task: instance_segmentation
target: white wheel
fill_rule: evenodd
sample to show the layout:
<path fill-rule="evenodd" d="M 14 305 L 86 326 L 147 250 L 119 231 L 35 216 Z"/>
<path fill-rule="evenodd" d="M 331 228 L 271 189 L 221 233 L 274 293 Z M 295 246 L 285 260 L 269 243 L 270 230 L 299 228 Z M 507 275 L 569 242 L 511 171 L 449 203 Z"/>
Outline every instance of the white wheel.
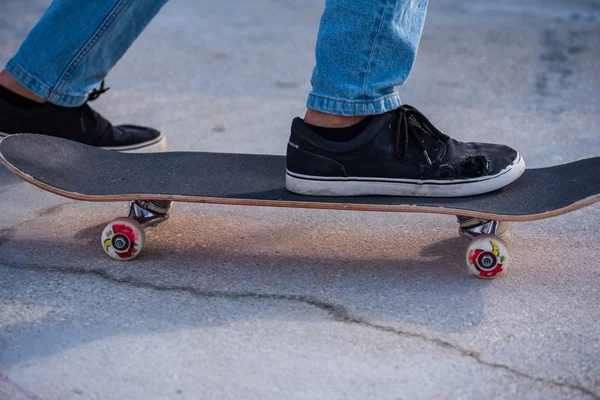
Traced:
<path fill-rule="evenodd" d="M 470 274 L 482 279 L 492 279 L 504 272 L 508 266 L 509 258 L 509 253 L 506 244 L 499 236 L 493 235 L 482 235 L 472 240 L 466 251 L 466 263 Z"/>
<path fill-rule="evenodd" d="M 114 220 L 106 226 L 102 233 L 101 241 L 103 249 L 111 258 L 122 261 L 130 260 L 136 257 L 141 251 L 145 242 L 145 235 L 144 230 L 140 223 L 133 219 L 125 217 L 121 217 Z"/>
<path fill-rule="evenodd" d="M 497 232 L 497 235 L 501 236 L 502 235 L 507 231 L 512 224 L 512 222 L 506 221 L 500 221 L 499 224 Z"/>

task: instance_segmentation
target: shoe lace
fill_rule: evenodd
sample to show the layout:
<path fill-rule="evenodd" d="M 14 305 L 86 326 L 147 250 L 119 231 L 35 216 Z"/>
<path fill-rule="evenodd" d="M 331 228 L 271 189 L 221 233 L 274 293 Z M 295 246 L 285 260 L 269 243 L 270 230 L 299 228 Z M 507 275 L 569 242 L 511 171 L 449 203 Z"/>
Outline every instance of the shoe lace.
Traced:
<path fill-rule="evenodd" d="M 105 81 L 103 80 L 100 85 L 99 89 L 93 89 L 89 95 L 87 101 L 80 108 L 81 112 L 80 123 L 81 128 L 83 132 L 87 132 L 86 131 L 85 117 L 92 121 L 95 131 L 102 132 L 106 130 L 107 126 L 106 121 L 93 110 L 87 103 L 94 101 L 100 97 L 100 96 L 111 88 L 105 88 Z"/>
<path fill-rule="evenodd" d="M 433 163 L 429 155 L 422 136 L 423 134 L 431 136 L 435 141 L 434 149 L 437 150 L 438 143 L 447 141 L 449 137 L 443 133 L 437 128 L 419 111 L 415 108 L 409 105 L 403 105 L 398 110 L 395 123 L 396 127 L 395 131 L 396 137 L 396 149 L 397 155 L 400 159 L 405 156 L 408 148 L 409 138 L 413 138 L 420 146 L 425 159 L 428 165 L 432 167 Z"/>
<path fill-rule="evenodd" d="M 92 91 L 88 96 L 87 102 L 88 101 L 94 101 L 98 98 L 104 93 L 110 89 L 110 87 L 105 88 L 105 82 L 103 79 L 100 85 L 100 88 L 96 89 L 96 88 L 92 90 Z"/>

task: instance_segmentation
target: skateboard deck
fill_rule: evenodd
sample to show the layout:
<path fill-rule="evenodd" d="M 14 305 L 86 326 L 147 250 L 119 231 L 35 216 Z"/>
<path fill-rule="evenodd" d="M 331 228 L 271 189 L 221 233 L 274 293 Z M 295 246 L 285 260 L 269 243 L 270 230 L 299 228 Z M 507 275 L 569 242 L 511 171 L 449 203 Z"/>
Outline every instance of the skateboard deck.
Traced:
<path fill-rule="evenodd" d="M 285 190 L 286 161 L 284 156 L 190 152 L 175 152 L 152 154 L 129 154 L 113 152 L 54 137 L 24 134 L 10 136 L 0 141 L 0 162 L 15 174 L 28 182 L 52 193 L 83 201 L 130 201 L 129 217 L 115 219 L 106 226 L 100 237 L 103 249 L 111 257 L 118 260 L 131 260 L 140 254 L 145 242 L 145 228 L 167 220 L 172 201 L 223 204 L 389 212 L 414 212 L 458 215 L 460 235 L 473 239 L 467 249 L 465 260 L 469 273 L 481 278 L 494 278 L 506 270 L 509 260 L 508 248 L 500 236 L 512 221 L 529 221 L 557 216 L 600 201 L 600 157 L 544 168 L 526 170 L 522 177 L 505 188 L 483 195 L 458 198 L 435 198 L 372 196 L 348 197 L 322 197 L 298 195 Z"/>
<path fill-rule="evenodd" d="M 130 154 L 113 152 L 54 137 L 26 134 L 8 136 L 0 142 L 0 160 L 10 171 L 30 183 L 50 192 L 77 200 L 92 201 L 168 200 L 201 203 L 388 212 L 412 212 L 446 214 L 509 221 L 529 221 L 556 216 L 573 211 L 600 201 L 600 157 L 592 158 L 550 167 L 526 170 L 522 177 L 507 187 L 487 194 L 467 197 L 443 198 L 376 196 L 340 197 L 323 197 L 298 195 L 285 190 L 285 177 L 286 165 L 284 156 L 268 155 L 189 152 L 176 152 L 141 154 Z"/>

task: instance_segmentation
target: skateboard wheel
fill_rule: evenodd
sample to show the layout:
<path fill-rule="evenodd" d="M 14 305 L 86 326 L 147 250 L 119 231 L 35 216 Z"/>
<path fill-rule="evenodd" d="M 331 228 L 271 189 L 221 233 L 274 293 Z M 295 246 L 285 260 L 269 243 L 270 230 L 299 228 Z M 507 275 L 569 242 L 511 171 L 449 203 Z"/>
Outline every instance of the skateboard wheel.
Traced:
<path fill-rule="evenodd" d="M 144 230 L 140 223 L 133 219 L 125 217 L 121 217 L 114 220 L 107 225 L 103 230 L 101 240 L 103 249 L 111 258 L 122 261 L 130 260 L 136 257 L 141 251 L 145 242 L 145 235 Z"/>
<path fill-rule="evenodd" d="M 493 235 L 481 235 L 473 240 L 468 247 L 466 253 L 466 262 L 469 273 L 479 278 L 488 279 L 494 278 L 505 271 L 507 267 L 509 259 L 509 255 L 507 247 L 505 243 L 499 236 Z"/>

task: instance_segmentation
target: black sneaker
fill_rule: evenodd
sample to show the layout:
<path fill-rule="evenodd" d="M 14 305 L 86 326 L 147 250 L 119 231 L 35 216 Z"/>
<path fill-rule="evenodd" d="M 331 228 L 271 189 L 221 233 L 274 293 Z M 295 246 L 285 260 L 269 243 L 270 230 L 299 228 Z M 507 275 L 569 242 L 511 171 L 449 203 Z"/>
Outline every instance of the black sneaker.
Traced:
<path fill-rule="evenodd" d="M 160 152 L 165 150 L 166 140 L 160 132 L 152 128 L 130 125 L 124 125 L 114 126 L 86 103 L 78 107 L 62 107 L 47 103 L 31 108 L 21 108 L 0 97 L 0 138 L 13 134 L 22 133 L 33 133 L 61 137 L 94 146 L 116 151 L 133 152 Z M 107 90 L 102 87 L 99 91 L 94 91 L 90 96 L 89 101 L 93 100 Z"/>
<path fill-rule="evenodd" d="M 479 143 L 464 143 L 453 139 L 443 133 L 415 108 L 405 105 L 391 112 L 373 117 L 370 123 L 359 135 L 348 141 L 340 142 L 326 140 L 306 125 L 302 119 L 296 118 L 293 122 L 287 150 L 287 168 L 286 183 L 287 189 L 298 194 L 322 196 L 382 195 L 452 197 L 474 195 L 489 192 L 503 187 L 516 180 L 525 170 L 524 160 L 517 151 L 502 145 Z"/>

